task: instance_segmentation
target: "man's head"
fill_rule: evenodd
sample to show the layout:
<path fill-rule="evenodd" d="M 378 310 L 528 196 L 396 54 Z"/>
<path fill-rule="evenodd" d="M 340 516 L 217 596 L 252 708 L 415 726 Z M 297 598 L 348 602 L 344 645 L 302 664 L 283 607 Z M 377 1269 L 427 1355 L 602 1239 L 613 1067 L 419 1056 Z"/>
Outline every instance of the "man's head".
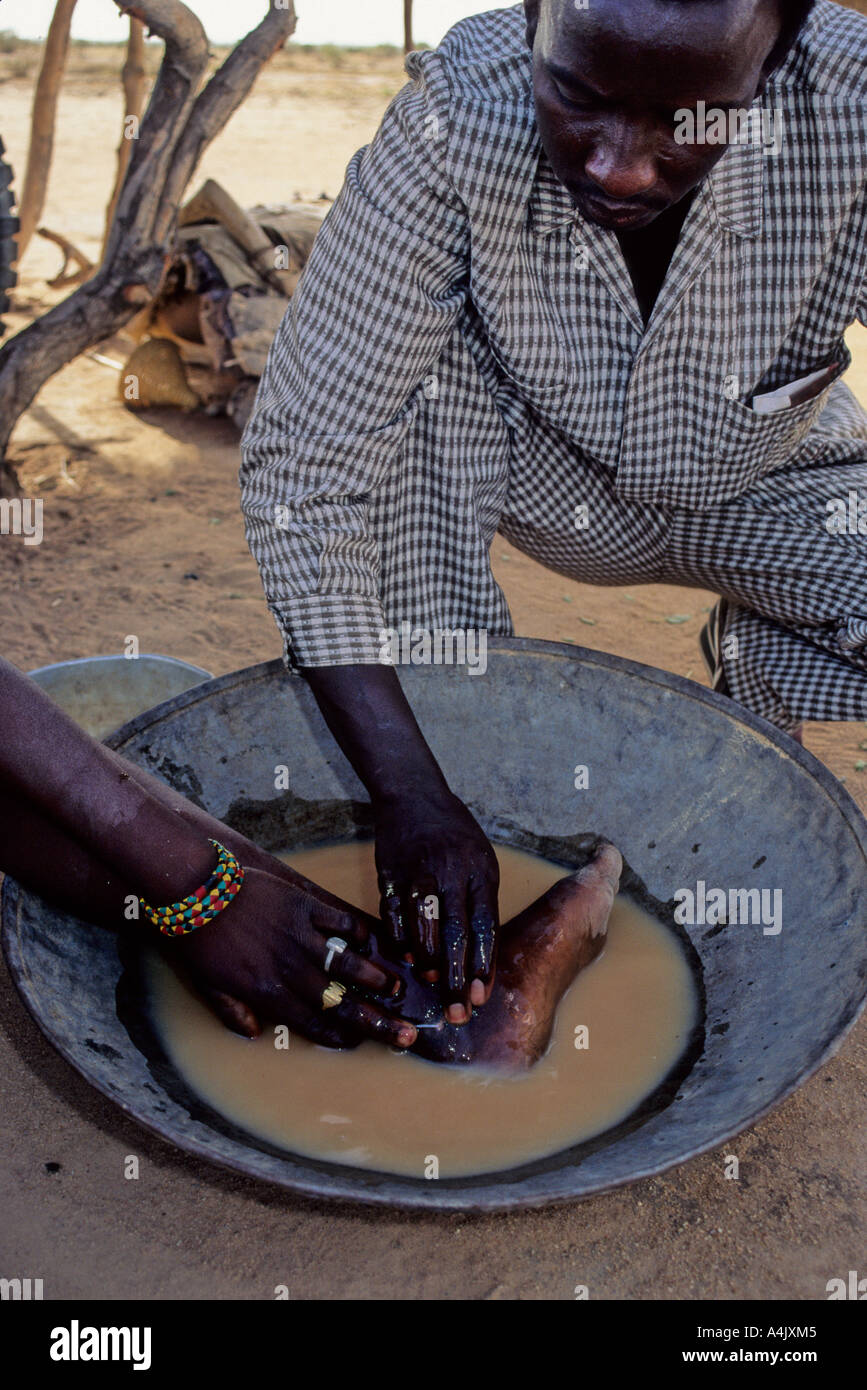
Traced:
<path fill-rule="evenodd" d="M 677 143 L 675 113 L 705 101 L 707 109 L 748 109 L 794 40 L 815 0 L 616 0 L 556 0 L 525 0 L 528 40 L 532 48 L 535 103 L 540 137 L 556 174 L 572 194 L 583 215 L 602 226 L 623 230 L 643 226 L 681 199 L 702 180 L 725 151 L 725 144 Z"/>

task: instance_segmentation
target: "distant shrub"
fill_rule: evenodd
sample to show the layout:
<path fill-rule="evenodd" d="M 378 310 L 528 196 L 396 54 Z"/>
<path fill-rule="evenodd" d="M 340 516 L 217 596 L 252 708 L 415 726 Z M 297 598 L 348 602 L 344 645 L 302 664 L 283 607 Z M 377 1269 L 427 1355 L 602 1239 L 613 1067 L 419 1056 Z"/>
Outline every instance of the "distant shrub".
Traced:
<path fill-rule="evenodd" d="M 344 49 L 337 45 L 329 43 L 318 46 L 318 52 L 322 59 L 334 68 L 339 68 L 345 65 L 346 53 Z"/>
<path fill-rule="evenodd" d="M 402 57 L 403 50 L 394 45 L 387 44 L 371 45 L 340 45 L 332 43 L 320 44 L 300 43 L 290 40 L 282 51 L 289 56 L 310 56 L 335 67 L 345 66 L 347 58 L 354 58 L 380 60 L 391 60 Z"/>
<path fill-rule="evenodd" d="M 4 30 L 0 32 L 0 53 L 5 54 L 16 52 L 20 46 L 21 41 L 11 30 Z"/>

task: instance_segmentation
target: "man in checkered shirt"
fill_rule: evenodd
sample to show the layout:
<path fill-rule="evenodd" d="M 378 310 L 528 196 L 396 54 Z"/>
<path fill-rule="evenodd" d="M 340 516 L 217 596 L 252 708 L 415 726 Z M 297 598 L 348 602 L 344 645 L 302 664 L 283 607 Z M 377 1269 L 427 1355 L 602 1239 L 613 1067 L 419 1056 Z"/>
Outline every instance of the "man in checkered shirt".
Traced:
<path fill-rule="evenodd" d="M 242 493 L 248 536 L 292 666 L 306 673 L 330 726 L 372 795 L 385 919 L 422 968 L 441 972 L 453 1022 L 491 991 L 497 872 L 486 837 L 448 789 L 382 656 L 384 634 L 400 625 L 512 632 L 506 601 L 490 571 L 489 550 L 495 531 L 554 571 L 594 584 L 671 583 L 712 588 L 722 597 L 702 638 L 717 688 L 791 732 L 805 719 L 867 719 L 867 417 L 840 378 L 850 360 L 843 333 L 867 317 L 867 19 L 823 0 L 532 0 L 458 23 L 437 49 L 408 57 L 409 83 L 393 101 L 373 142 L 355 155 L 276 337 L 243 440 Z M 425 921 L 417 903 L 433 890 L 440 898 L 440 926 Z"/>

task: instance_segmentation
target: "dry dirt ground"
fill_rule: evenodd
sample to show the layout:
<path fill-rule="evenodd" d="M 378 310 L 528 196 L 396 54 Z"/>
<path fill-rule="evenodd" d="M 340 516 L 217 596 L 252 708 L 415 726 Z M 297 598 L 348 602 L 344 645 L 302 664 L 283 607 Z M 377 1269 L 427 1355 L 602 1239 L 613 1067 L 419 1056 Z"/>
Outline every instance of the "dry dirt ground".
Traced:
<path fill-rule="evenodd" d="M 4 1215 L 0 1275 L 44 1277 L 46 1297 L 269 1298 L 280 1283 L 295 1297 L 568 1299 L 579 1282 L 596 1298 L 824 1298 L 827 1279 L 865 1268 L 865 1148 L 863 1130 L 867 1022 L 862 1020 L 834 1060 L 772 1115 L 728 1147 L 740 1160 L 740 1180 L 725 1180 L 723 1150 L 622 1191 L 571 1207 L 490 1218 L 414 1217 L 312 1204 L 205 1166 L 141 1131 L 87 1086 L 44 1043 L 3 972 L 0 981 L 0 1088 L 4 1121 L 0 1198 Z M 227 421 L 156 410 L 134 417 L 118 403 L 113 369 L 82 356 L 47 384 L 15 431 L 11 453 L 26 494 L 45 498 L 45 541 L 36 548 L 5 537 L 0 548 L 0 651 L 24 669 L 55 660 L 118 651 L 129 633 L 147 650 L 183 657 L 219 673 L 279 655 L 279 644 L 243 534 L 237 498 L 238 437 Z M 279 58 L 208 153 L 199 172 L 222 180 L 242 204 L 337 193 L 348 156 L 372 135 L 386 100 L 402 82 L 398 58 Z M 498 539 L 493 561 L 521 634 L 578 642 L 706 681 L 696 636 L 714 596 L 705 592 L 660 586 L 596 590 L 550 575 Z M 76 57 L 64 95 L 45 222 L 95 257 L 111 180 L 119 117 L 115 53 L 91 50 Z M 806 741 L 867 809 L 867 771 L 858 771 L 867 725 L 809 726 Z M 26 57 L 0 54 L 3 135 L 12 165 L 23 171 L 31 90 Z M 9 329 L 14 332 L 58 298 L 44 283 L 57 269 L 56 251 L 36 239 L 25 257 Z M 853 332 L 852 384 L 867 404 L 867 331 Z M 126 1154 L 141 1158 L 140 1181 L 123 1180 Z M 121 338 L 99 345 L 107 357 L 121 358 L 130 346 Z"/>

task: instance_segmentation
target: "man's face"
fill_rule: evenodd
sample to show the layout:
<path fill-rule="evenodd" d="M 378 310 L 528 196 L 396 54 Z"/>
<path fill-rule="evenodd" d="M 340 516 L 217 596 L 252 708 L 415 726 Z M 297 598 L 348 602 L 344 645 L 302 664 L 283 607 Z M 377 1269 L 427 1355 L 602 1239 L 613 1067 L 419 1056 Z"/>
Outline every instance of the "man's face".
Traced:
<path fill-rule="evenodd" d="M 693 189 L 725 152 L 726 145 L 675 143 L 675 112 L 704 101 L 708 108 L 748 108 L 763 86 L 766 63 L 781 32 L 777 6 L 769 0 L 697 0 L 690 4 L 673 4 L 660 0 L 590 0 L 587 9 L 577 8 L 574 0 L 525 0 L 529 38 L 533 45 L 533 77 L 538 129 L 551 165 L 585 217 L 603 227 L 620 230 L 643 227 Z"/>

